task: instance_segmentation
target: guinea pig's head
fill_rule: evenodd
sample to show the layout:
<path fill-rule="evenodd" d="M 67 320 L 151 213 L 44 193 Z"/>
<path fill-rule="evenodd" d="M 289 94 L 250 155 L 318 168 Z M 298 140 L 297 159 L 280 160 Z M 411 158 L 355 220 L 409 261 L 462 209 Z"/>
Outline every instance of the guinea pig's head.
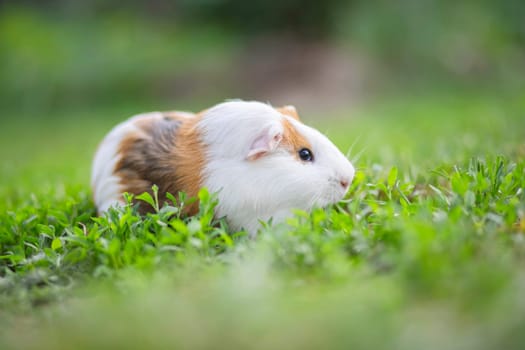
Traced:
<path fill-rule="evenodd" d="M 220 104 L 203 113 L 199 126 L 202 130 L 203 141 L 205 145 L 207 162 L 204 171 L 204 185 L 212 191 L 219 191 L 219 215 L 225 215 L 233 221 L 235 228 L 244 227 L 249 230 L 253 230 L 253 221 L 270 219 L 279 220 L 288 214 L 292 208 L 308 210 L 315 206 L 324 206 L 337 202 L 343 198 L 354 176 L 354 167 L 329 139 L 316 130 L 300 122 L 294 107 L 274 108 L 266 104 L 257 102 L 233 101 Z"/>

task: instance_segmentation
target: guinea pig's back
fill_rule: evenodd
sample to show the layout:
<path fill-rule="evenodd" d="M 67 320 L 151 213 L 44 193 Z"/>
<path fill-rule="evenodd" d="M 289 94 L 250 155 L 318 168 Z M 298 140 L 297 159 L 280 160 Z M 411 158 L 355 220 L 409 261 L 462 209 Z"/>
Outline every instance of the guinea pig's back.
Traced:
<path fill-rule="evenodd" d="M 152 112 L 137 115 L 117 125 L 107 134 L 98 147 L 93 161 L 91 177 L 91 185 L 95 204 L 99 214 L 105 212 L 109 207 L 122 204 L 124 200 L 122 194 L 126 192 L 137 194 L 150 190 L 157 179 L 151 177 L 160 176 L 154 171 L 169 171 L 165 169 L 158 169 L 159 164 L 169 165 L 162 162 L 163 154 L 171 152 L 175 142 L 176 131 L 184 121 L 194 117 L 192 113 L 182 112 Z"/>

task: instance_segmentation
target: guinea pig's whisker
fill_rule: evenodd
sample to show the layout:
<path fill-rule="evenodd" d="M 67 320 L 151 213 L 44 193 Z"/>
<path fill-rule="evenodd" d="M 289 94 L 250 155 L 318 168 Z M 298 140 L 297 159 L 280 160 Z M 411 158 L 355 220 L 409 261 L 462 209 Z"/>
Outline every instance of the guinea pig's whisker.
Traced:
<path fill-rule="evenodd" d="M 351 162 L 355 164 L 355 163 L 359 162 L 358 161 L 366 150 L 367 148 L 367 146 L 365 146 L 360 150 L 351 158 Z M 351 153 L 352 150 L 350 150 L 347 153 L 347 159 L 350 159 L 350 157 L 349 153 Z"/>
<path fill-rule="evenodd" d="M 359 135 L 352 143 L 349 147 L 346 153 L 345 154 L 346 157 L 349 158 L 353 150 L 356 145 L 360 140 L 362 136 L 363 135 Z"/>
<path fill-rule="evenodd" d="M 319 192 L 312 198 L 309 204 L 310 209 L 311 208 L 319 205 L 319 201 L 323 198 L 323 193 L 321 192 Z"/>

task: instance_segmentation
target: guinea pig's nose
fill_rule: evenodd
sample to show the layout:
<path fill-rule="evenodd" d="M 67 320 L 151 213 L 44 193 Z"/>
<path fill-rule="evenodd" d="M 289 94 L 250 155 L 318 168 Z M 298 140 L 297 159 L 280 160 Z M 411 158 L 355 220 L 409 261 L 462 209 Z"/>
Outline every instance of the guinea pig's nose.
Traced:
<path fill-rule="evenodd" d="M 349 186 L 350 180 L 347 178 L 341 178 L 340 181 L 341 186 L 345 189 Z"/>

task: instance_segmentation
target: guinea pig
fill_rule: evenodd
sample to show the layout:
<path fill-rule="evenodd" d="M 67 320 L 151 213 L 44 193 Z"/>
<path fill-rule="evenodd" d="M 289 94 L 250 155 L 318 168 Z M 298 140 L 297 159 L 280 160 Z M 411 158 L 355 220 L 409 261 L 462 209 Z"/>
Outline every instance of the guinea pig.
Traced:
<path fill-rule="evenodd" d="M 310 210 L 316 206 L 325 206 L 340 201 L 345 195 L 354 176 L 354 168 L 349 161 L 328 138 L 316 130 L 303 124 L 293 106 L 276 108 L 264 103 L 252 101 L 228 101 L 196 114 L 185 112 L 154 112 L 137 115 L 118 125 L 104 138 L 94 157 L 91 182 L 95 204 L 100 215 L 110 207 L 123 205 L 123 192 L 135 194 L 150 192 L 153 184 L 159 187 L 159 199 L 164 201 L 166 192 L 176 195 L 180 190 L 192 197 L 196 196 L 200 188 L 205 187 L 212 193 L 218 193 L 218 204 L 215 209 L 215 217 L 224 217 L 232 230 L 246 230 L 252 237 L 256 235 L 260 221 L 272 219 L 274 223 L 281 222 L 292 214 L 292 209 Z M 199 205 L 195 203 L 188 208 L 188 215 L 196 214 Z M 138 203 L 140 212 L 147 211 L 146 203 Z"/>

